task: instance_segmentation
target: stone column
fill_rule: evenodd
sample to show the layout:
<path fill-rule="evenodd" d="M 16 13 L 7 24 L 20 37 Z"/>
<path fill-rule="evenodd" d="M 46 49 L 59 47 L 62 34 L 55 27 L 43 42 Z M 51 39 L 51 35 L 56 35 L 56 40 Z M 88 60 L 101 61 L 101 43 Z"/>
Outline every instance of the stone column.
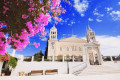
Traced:
<path fill-rule="evenodd" d="M 53 55 L 52 58 L 53 63 L 55 60 Z"/>
<path fill-rule="evenodd" d="M 111 55 L 110 58 L 113 63 L 113 59 Z"/>
<path fill-rule="evenodd" d="M 98 49 L 99 61 L 102 66 L 103 60 L 100 50 L 100 46 L 98 46 Z"/>
<path fill-rule="evenodd" d="M 63 60 L 62 60 L 64 63 L 64 57 L 63 55 Z"/>
<path fill-rule="evenodd" d="M 12 56 L 15 57 L 15 54 L 16 50 L 14 49 L 13 48 Z"/>
<path fill-rule="evenodd" d="M 21 63 L 24 59 L 24 56 L 22 55 L 19 55 L 18 57 L 20 62 L 21 60 Z"/>
<path fill-rule="evenodd" d="M 3 62 L 0 62 L 0 75 L 1 77 L 1 72 L 3 64 Z"/>
<path fill-rule="evenodd" d="M 74 56 L 72 56 L 72 59 L 74 63 Z"/>
<path fill-rule="evenodd" d="M 44 56 L 42 56 L 42 62 L 44 62 Z"/>
<path fill-rule="evenodd" d="M 85 47 L 86 55 L 86 62 L 89 67 L 90 64 L 89 57 L 89 53 L 87 47 Z"/>
<path fill-rule="evenodd" d="M 34 60 L 34 56 L 32 56 L 32 58 L 31 62 L 35 61 Z"/>

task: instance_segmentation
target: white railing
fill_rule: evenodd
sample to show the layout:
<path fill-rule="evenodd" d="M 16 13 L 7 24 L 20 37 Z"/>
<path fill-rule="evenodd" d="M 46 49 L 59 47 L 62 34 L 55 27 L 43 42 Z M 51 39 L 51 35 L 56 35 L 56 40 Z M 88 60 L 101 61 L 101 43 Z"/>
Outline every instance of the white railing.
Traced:
<path fill-rule="evenodd" d="M 78 75 L 76 74 L 78 74 L 82 71 L 87 67 L 87 64 L 84 62 L 78 65 L 73 67 L 72 70 L 72 74 Z"/>

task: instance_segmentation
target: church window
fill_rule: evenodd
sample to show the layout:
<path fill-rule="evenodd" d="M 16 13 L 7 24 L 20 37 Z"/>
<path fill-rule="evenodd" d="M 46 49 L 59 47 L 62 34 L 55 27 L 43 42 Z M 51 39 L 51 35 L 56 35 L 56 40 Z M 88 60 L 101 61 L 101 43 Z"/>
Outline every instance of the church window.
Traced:
<path fill-rule="evenodd" d="M 54 35 L 54 32 L 53 33 Z"/>
<path fill-rule="evenodd" d="M 60 51 L 62 51 L 62 48 L 60 46 Z"/>
<path fill-rule="evenodd" d="M 67 51 L 69 51 L 69 48 L 67 46 Z"/>
<path fill-rule="evenodd" d="M 76 46 L 74 46 L 74 51 L 76 51 Z"/>
<path fill-rule="evenodd" d="M 79 46 L 79 51 L 81 51 L 81 48 Z"/>
<path fill-rule="evenodd" d="M 52 32 L 51 33 L 52 35 Z"/>
<path fill-rule="evenodd" d="M 74 45 L 72 48 L 72 51 L 74 51 Z"/>

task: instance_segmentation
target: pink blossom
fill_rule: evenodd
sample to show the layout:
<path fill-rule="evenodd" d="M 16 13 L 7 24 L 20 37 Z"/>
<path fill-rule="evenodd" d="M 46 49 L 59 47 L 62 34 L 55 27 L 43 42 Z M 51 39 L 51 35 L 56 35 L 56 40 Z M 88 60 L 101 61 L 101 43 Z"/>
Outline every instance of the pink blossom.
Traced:
<path fill-rule="evenodd" d="M 40 43 L 38 43 L 34 42 L 35 47 L 38 48 L 40 45 Z"/>
<path fill-rule="evenodd" d="M 26 14 L 22 14 L 22 18 L 25 19 L 28 17 Z"/>
<path fill-rule="evenodd" d="M 0 23 L 0 28 L 2 28 L 3 24 L 4 23 Z"/>
<path fill-rule="evenodd" d="M 29 8 L 28 11 L 30 12 L 35 9 L 33 8 Z"/>
<path fill-rule="evenodd" d="M 8 9 L 9 10 L 10 9 L 4 6 L 3 7 L 5 10 L 3 12 L 4 15 Z"/>

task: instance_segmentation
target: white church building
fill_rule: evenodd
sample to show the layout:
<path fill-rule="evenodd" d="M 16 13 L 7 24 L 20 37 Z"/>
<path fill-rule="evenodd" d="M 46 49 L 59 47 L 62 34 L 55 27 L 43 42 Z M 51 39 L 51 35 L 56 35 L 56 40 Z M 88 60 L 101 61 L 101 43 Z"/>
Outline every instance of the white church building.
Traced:
<path fill-rule="evenodd" d="M 69 57 L 78 56 L 83 58 L 83 61 L 87 63 L 88 64 L 93 64 L 97 63 L 98 64 L 102 64 L 102 58 L 100 50 L 100 43 L 99 45 L 95 38 L 95 33 L 89 26 L 86 34 L 86 39 L 87 40 L 83 39 L 73 36 L 66 38 L 65 38 L 58 40 L 57 37 L 57 29 L 54 25 L 50 30 L 50 36 L 48 42 L 48 56 L 54 56 L 61 57 L 59 56 L 64 57 L 62 56 Z"/>

